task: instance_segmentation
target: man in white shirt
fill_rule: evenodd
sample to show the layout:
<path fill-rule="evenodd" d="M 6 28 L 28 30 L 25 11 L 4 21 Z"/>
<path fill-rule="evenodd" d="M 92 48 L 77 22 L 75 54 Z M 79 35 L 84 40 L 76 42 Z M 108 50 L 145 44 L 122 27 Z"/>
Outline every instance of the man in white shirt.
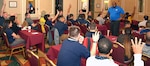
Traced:
<path fill-rule="evenodd" d="M 88 58 L 86 62 L 86 66 L 118 66 L 115 62 L 114 64 L 113 58 L 112 60 L 110 56 L 109 56 L 112 51 L 112 44 L 108 39 L 104 38 L 100 40 L 98 44 L 99 55 L 95 56 L 92 56 Z M 141 42 L 141 40 L 140 38 L 138 42 L 137 38 L 136 36 L 135 41 L 132 40 L 134 39 L 131 40 L 132 44 L 132 46 L 134 54 L 134 66 L 144 66 L 144 63 L 141 59 L 142 55 L 142 50 L 144 45 L 145 44 Z"/>
<path fill-rule="evenodd" d="M 144 20 L 138 24 L 139 27 L 143 26 L 141 27 L 146 27 L 146 23 L 149 17 L 146 15 L 144 16 Z"/>
<path fill-rule="evenodd" d="M 110 56 L 110 55 L 112 52 L 112 43 L 109 39 L 105 38 L 101 39 L 98 43 L 98 45 L 99 55 L 89 57 L 86 62 L 86 66 L 118 66 L 116 63 L 115 64 L 113 60 Z"/>

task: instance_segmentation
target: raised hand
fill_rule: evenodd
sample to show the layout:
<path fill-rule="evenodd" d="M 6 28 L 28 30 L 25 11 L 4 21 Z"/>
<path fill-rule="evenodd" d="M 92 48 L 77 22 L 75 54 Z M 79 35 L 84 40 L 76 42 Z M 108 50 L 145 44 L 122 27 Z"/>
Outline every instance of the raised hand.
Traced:
<path fill-rule="evenodd" d="M 134 42 L 132 38 L 131 41 L 134 54 L 142 54 L 142 50 L 145 44 L 145 43 L 140 42 L 143 40 L 139 39 L 139 42 L 136 36 Z"/>
<path fill-rule="evenodd" d="M 100 34 L 100 32 L 98 31 L 96 32 L 94 32 L 96 33 L 92 35 L 92 38 L 94 42 L 98 42 Z"/>

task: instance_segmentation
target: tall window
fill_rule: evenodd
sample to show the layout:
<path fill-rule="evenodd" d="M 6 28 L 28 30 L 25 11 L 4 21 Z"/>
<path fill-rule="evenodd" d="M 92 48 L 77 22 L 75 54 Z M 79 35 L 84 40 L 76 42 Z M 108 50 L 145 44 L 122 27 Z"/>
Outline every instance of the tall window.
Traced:
<path fill-rule="evenodd" d="M 144 4 L 143 0 L 139 0 L 139 7 L 138 11 L 141 12 L 143 12 L 143 2 Z"/>

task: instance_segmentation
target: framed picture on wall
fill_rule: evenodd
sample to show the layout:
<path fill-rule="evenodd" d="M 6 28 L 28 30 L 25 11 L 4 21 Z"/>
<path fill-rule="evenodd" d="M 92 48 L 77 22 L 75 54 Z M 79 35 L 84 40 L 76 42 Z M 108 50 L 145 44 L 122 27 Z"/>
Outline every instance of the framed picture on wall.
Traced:
<path fill-rule="evenodd" d="M 9 7 L 12 8 L 17 8 L 17 1 L 9 1 Z"/>
<path fill-rule="evenodd" d="M 100 4 L 98 2 L 96 5 L 96 8 L 100 8 Z"/>

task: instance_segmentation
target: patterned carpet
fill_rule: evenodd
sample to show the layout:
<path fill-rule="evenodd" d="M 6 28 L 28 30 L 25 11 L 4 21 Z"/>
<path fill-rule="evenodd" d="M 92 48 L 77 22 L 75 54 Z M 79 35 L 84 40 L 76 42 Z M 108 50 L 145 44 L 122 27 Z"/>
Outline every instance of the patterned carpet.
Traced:
<path fill-rule="evenodd" d="M 17 54 L 14 54 L 9 61 L 8 57 L 9 59 L 9 53 L 6 53 L 6 49 L 8 49 L 4 46 L 0 46 L 0 66 L 30 66 L 30 65 L 29 61 L 24 59 L 23 55 L 21 53 Z M 46 49 L 45 47 L 45 52 L 44 54 L 43 52 L 39 50 L 37 55 L 40 57 L 43 57 L 44 55 L 49 49 L 49 45 L 47 44 L 45 44 Z"/>

